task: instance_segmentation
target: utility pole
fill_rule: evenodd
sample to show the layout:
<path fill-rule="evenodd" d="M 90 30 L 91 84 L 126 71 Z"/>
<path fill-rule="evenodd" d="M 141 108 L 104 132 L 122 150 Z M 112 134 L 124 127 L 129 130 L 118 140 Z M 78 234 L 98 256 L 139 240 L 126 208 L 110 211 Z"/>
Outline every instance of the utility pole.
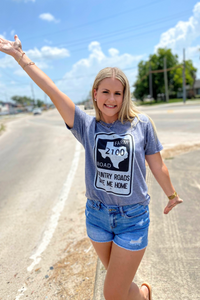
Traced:
<path fill-rule="evenodd" d="M 7 103 L 8 101 L 7 93 L 5 91 L 5 97 Z"/>
<path fill-rule="evenodd" d="M 166 56 L 164 58 L 164 76 L 165 86 L 165 90 L 166 102 L 169 102 L 168 89 L 168 81 L 167 76 L 167 72 L 166 68 L 167 70 Z"/>
<path fill-rule="evenodd" d="M 149 93 L 152 99 L 153 95 L 152 80 L 151 65 L 151 60 L 149 60 Z"/>
<path fill-rule="evenodd" d="M 186 93 L 185 78 L 185 47 L 183 50 L 183 101 L 184 105 L 186 101 Z"/>
<path fill-rule="evenodd" d="M 31 81 L 30 86 L 31 84 L 31 89 L 34 102 L 34 107 L 36 103 L 35 102 L 35 96 L 34 92 L 33 83 Z"/>
<path fill-rule="evenodd" d="M 46 109 L 47 109 L 47 96 L 45 92 L 44 94 L 44 101 Z"/>

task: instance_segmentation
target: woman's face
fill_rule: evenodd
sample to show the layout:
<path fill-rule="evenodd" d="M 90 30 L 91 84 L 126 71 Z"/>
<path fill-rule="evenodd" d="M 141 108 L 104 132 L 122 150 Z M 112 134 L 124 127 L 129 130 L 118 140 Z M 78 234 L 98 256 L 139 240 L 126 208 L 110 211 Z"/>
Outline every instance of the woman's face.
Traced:
<path fill-rule="evenodd" d="M 99 109 L 101 112 L 101 120 L 107 123 L 111 123 L 117 120 L 118 118 L 118 114 L 121 108 L 123 100 L 123 92 L 124 88 L 122 84 L 118 79 L 114 78 L 106 78 L 101 81 L 99 85 L 98 90 L 94 89 L 94 97 L 97 101 L 97 105 Z"/>

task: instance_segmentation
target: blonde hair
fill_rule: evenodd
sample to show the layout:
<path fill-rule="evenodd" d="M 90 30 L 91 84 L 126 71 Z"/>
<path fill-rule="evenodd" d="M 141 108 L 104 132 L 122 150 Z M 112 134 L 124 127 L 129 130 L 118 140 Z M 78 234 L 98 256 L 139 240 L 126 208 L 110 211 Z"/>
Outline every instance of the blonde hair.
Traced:
<path fill-rule="evenodd" d="M 146 114 L 142 112 L 141 112 L 136 108 L 131 99 L 131 95 L 129 82 L 126 76 L 123 72 L 123 71 L 118 68 L 114 67 L 107 67 L 103 69 L 97 74 L 97 75 L 94 81 L 92 89 L 92 97 L 96 115 L 96 120 L 99 121 L 101 120 L 101 111 L 100 111 L 94 98 L 94 89 L 98 90 L 99 84 L 100 86 L 101 81 L 107 78 L 115 78 L 119 80 L 122 84 L 124 88 L 123 95 L 123 103 L 118 115 L 118 119 L 122 124 L 127 121 L 131 122 L 131 124 L 136 116 L 138 120 L 135 126 L 139 121 L 141 122 L 145 122 L 140 119 L 138 114 L 142 113 L 148 117 L 153 127 L 155 136 L 157 137 L 157 134 L 155 125 L 152 119 Z"/>

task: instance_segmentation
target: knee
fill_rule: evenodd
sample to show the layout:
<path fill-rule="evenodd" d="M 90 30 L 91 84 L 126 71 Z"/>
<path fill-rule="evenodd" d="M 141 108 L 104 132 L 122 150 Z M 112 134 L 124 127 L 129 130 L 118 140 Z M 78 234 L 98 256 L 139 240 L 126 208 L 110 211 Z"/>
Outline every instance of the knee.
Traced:
<path fill-rule="evenodd" d="M 122 295 L 120 294 L 118 289 L 113 289 L 112 286 L 106 287 L 104 284 L 104 296 L 105 300 L 121 300 L 125 299 L 124 295 Z"/>
<path fill-rule="evenodd" d="M 105 300 L 117 300 L 115 299 L 119 300 L 119 298 L 116 298 L 116 297 L 115 293 L 109 292 L 111 291 L 105 291 L 104 289 L 104 296 Z"/>
<path fill-rule="evenodd" d="M 105 282 L 104 284 L 104 292 L 103 290 L 105 300 L 112 300 L 116 299 L 114 298 L 114 294 L 111 288 L 111 287 L 105 285 Z"/>

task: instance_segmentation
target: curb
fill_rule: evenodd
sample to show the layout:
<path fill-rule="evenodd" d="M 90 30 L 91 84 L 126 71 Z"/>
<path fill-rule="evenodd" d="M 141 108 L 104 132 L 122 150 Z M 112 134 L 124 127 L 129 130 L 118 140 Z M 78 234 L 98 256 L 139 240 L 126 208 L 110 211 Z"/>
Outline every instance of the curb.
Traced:
<path fill-rule="evenodd" d="M 147 109 L 151 108 L 153 109 L 161 107 L 164 108 L 162 107 L 175 106 L 185 106 L 200 105 L 200 100 L 196 100 L 192 101 L 188 100 L 190 101 L 186 101 L 185 103 L 181 102 L 167 103 L 159 104 L 151 106 L 153 105 L 139 105 L 135 107 L 140 109 L 143 108 L 147 108 Z"/>
<path fill-rule="evenodd" d="M 94 288 L 93 296 L 93 300 L 105 300 L 103 293 L 104 282 L 106 274 L 106 270 L 102 263 L 101 262 L 99 258 L 98 257 L 97 263 L 96 272 Z"/>

